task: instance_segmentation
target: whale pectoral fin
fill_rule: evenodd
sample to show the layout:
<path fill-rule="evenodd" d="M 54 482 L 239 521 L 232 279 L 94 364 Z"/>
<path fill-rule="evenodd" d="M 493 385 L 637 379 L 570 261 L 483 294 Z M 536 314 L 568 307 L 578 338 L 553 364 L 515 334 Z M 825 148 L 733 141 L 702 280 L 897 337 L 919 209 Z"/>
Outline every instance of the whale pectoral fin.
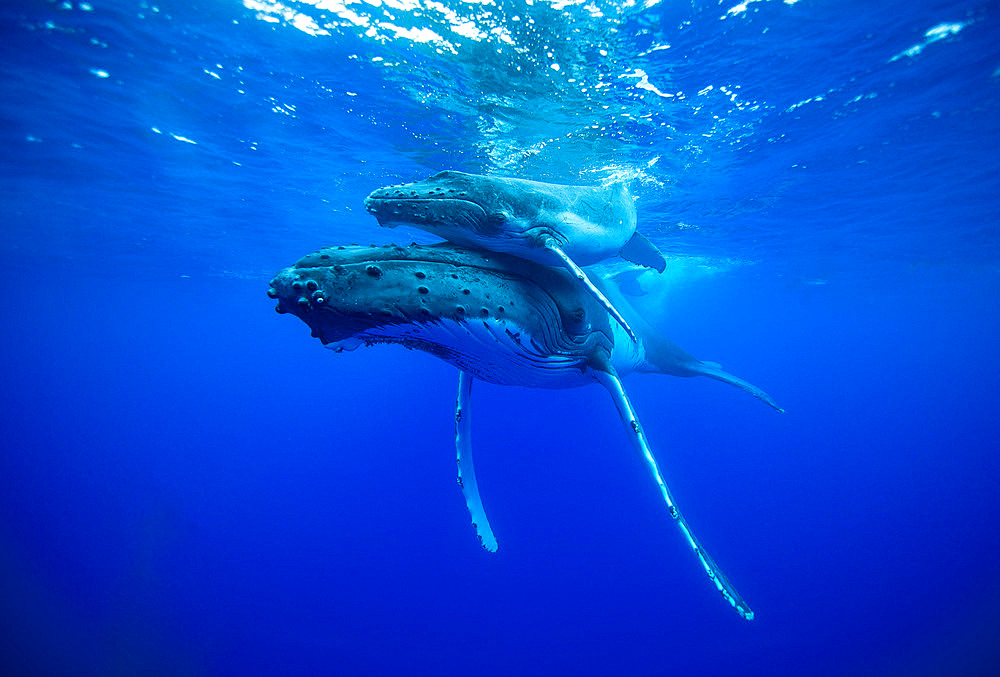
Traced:
<path fill-rule="evenodd" d="M 661 273 L 665 270 L 666 261 L 661 252 L 644 236 L 636 231 L 618 253 L 621 257 L 635 264 L 654 269 Z"/>
<path fill-rule="evenodd" d="M 656 461 L 650 449 L 641 426 L 617 374 L 612 369 L 608 371 L 594 370 L 596 377 L 611 395 L 634 448 L 642 457 L 659 488 L 670 515 L 695 553 L 709 577 L 723 596 L 744 619 L 753 620 L 754 613 L 726 577 L 696 538 L 687 522 L 678 509 L 659 469 Z"/>
<path fill-rule="evenodd" d="M 593 283 L 587 275 L 563 250 L 554 240 L 548 239 L 542 244 L 546 249 L 553 253 L 574 276 L 584 284 L 587 289 L 605 308 L 608 312 L 622 327 L 633 341 L 637 342 L 636 336 L 622 315 Z"/>
<path fill-rule="evenodd" d="M 737 387 L 766 403 L 780 413 L 784 413 L 784 409 L 777 405 L 775 401 L 764 391 L 758 387 L 728 372 L 724 371 L 718 363 L 705 361 L 701 361 L 692 365 L 688 365 L 688 369 L 698 374 L 712 378 Z"/>
<path fill-rule="evenodd" d="M 455 436 L 457 471 L 457 481 L 463 493 L 472 522 L 483 548 L 490 552 L 496 552 L 499 547 L 486 515 L 479 492 L 471 452 L 471 412 L 470 407 L 471 389 L 474 377 L 466 371 L 460 371 L 455 416 Z"/>

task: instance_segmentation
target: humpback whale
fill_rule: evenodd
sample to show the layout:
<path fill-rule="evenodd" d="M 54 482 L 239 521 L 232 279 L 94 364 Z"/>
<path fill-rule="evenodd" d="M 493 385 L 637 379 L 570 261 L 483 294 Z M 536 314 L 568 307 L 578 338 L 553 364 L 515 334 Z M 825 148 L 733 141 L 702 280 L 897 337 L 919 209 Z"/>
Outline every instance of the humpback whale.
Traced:
<path fill-rule="evenodd" d="M 477 379 L 497 384 L 566 389 L 598 382 L 609 392 L 629 438 L 656 483 L 669 514 L 718 591 L 742 617 L 751 620 L 754 613 L 700 543 L 673 498 L 620 378 L 625 372 L 640 371 L 686 376 L 706 375 L 740 387 L 777 409 L 767 393 L 682 350 L 636 315 L 631 318 L 638 335 L 633 342 L 619 324 L 611 322 L 602 304 L 583 290 L 574 276 L 561 269 L 503 254 L 469 250 L 443 243 L 428 246 L 328 247 L 306 256 L 271 279 L 268 296 L 277 300 L 276 312 L 293 314 L 305 322 L 325 346 L 339 352 L 384 343 L 429 352 L 460 369 L 455 414 L 455 439 L 458 479 L 475 529 L 485 550 L 496 551 L 498 544 L 483 508 L 471 455 L 470 414 L 472 383 Z M 626 312 L 632 312 L 625 299 L 606 281 L 598 281 Z"/>
<path fill-rule="evenodd" d="M 539 263 L 566 267 L 606 309 L 635 341 L 635 334 L 622 314 L 581 267 L 618 255 L 636 263 L 664 271 L 665 259 L 644 236 L 636 232 L 636 211 L 631 197 L 623 182 L 606 187 L 557 185 L 521 179 L 475 175 L 452 171 L 444 171 L 422 181 L 379 189 L 371 193 L 364 203 L 382 226 L 409 225 L 431 232 L 451 242 L 467 247 L 505 253 Z"/>

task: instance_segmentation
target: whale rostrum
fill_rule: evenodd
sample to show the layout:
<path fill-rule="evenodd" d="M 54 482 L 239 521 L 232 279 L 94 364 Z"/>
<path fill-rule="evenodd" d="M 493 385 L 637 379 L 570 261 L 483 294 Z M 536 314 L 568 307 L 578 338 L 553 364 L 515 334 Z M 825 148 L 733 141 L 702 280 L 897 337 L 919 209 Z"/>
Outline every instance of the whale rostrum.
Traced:
<path fill-rule="evenodd" d="M 622 308 L 634 332 L 631 338 L 619 323 L 611 321 L 603 303 L 583 287 L 571 272 L 518 257 L 489 251 L 473 251 L 442 242 L 433 246 L 329 247 L 311 254 L 274 276 L 267 294 L 276 300 L 278 313 L 291 313 L 303 320 L 323 344 L 337 352 L 386 342 L 428 352 L 460 369 L 455 415 L 455 439 L 458 480 L 479 539 L 486 550 L 496 551 L 498 546 L 482 504 L 471 456 L 471 392 L 475 378 L 497 384 L 566 389 L 599 382 L 611 396 L 628 436 L 656 483 L 669 513 L 714 585 L 740 615 L 752 620 L 753 612 L 702 546 L 677 507 L 620 378 L 625 373 L 637 371 L 684 376 L 704 375 L 735 385 L 778 409 L 767 393 L 709 363 L 701 361 L 674 344 L 638 316 L 608 277 L 594 282 Z"/>

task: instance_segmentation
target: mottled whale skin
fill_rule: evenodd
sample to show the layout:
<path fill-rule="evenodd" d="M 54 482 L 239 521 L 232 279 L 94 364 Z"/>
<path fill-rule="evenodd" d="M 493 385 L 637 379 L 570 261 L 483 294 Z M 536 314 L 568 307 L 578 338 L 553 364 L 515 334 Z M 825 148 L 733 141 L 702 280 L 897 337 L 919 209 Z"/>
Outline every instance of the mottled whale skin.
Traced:
<path fill-rule="evenodd" d="M 330 247 L 305 257 L 272 279 L 270 294 L 279 300 L 277 310 L 297 314 L 326 346 L 336 350 L 353 349 L 363 344 L 392 343 L 429 352 L 482 380 L 497 384 L 552 388 L 578 387 L 594 381 L 586 373 L 590 367 L 609 363 L 615 337 L 606 313 L 589 295 L 580 293 L 573 279 L 561 270 L 494 253 L 466 250 L 446 244 L 402 247 Z"/>
<path fill-rule="evenodd" d="M 636 232 L 636 212 L 632 198 L 623 182 L 605 186 L 578 186 L 553 184 L 514 178 L 476 175 L 453 171 L 445 171 L 421 181 L 378 189 L 369 195 L 364 204 L 381 225 L 389 227 L 404 225 L 420 228 L 464 247 L 505 253 L 542 264 L 564 267 L 571 272 L 622 326 L 634 340 L 634 335 L 623 315 L 603 294 L 582 267 L 619 255 L 662 272 L 666 261 L 650 242 Z"/>
<path fill-rule="evenodd" d="M 619 377 L 623 372 L 640 371 L 686 376 L 705 375 L 736 385 L 777 408 L 767 394 L 710 363 L 699 361 L 642 321 L 609 279 L 601 280 L 602 287 L 626 308 L 640 333 L 635 342 L 607 314 L 602 304 L 579 286 L 574 276 L 561 269 L 502 254 L 468 250 L 445 243 L 427 246 L 329 247 L 310 254 L 274 277 L 267 294 L 278 301 L 276 311 L 297 315 L 327 347 L 339 351 L 386 342 L 426 351 L 456 366 L 460 371 L 455 417 L 455 436 L 459 482 L 483 548 L 494 552 L 498 546 L 482 505 L 471 456 L 470 401 L 474 378 L 500 384 L 564 389 L 598 382 L 610 392 L 630 440 L 657 484 L 670 515 L 722 596 L 746 619 L 753 619 L 753 612 L 705 550 L 677 508 Z"/>

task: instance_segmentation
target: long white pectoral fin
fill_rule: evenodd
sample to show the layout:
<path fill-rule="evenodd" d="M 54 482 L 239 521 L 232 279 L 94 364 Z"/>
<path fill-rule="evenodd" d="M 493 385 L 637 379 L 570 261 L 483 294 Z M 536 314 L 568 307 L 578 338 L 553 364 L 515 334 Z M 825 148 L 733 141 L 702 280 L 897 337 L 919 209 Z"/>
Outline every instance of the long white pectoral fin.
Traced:
<path fill-rule="evenodd" d="M 754 616 L 753 612 L 694 535 L 690 527 L 678 509 L 658 467 L 632 406 L 616 373 L 594 370 L 598 379 L 611 395 L 633 445 L 643 458 L 651 474 L 658 485 L 671 517 L 681 531 L 689 545 L 695 553 L 709 577 L 723 596 L 744 619 L 752 620 Z"/>
<path fill-rule="evenodd" d="M 455 416 L 455 440 L 458 484 L 462 490 L 472 522 L 483 548 L 490 552 L 497 552 L 498 543 L 493 533 L 485 512 L 479 492 L 471 452 L 471 415 L 470 407 L 471 389 L 474 377 L 465 371 L 460 371 Z"/>
<path fill-rule="evenodd" d="M 654 269 L 661 273 L 665 270 L 666 261 L 661 252 L 645 236 L 635 231 L 631 238 L 618 253 L 621 257 L 635 264 Z"/>
<path fill-rule="evenodd" d="M 785 410 L 776 404 L 776 403 L 765 391 L 743 379 L 723 370 L 718 363 L 704 361 L 700 361 L 698 364 L 688 367 L 693 371 L 700 374 L 735 386 L 754 396 L 767 404 L 779 412 L 783 414 Z"/>
<path fill-rule="evenodd" d="M 563 264 L 587 289 L 605 308 L 608 312 L 622 327 L 635 343 L 637 338 L 629 325 L 621 314 L 598 288 L 593 283 L 584 271 L 554 242 L 550 240 L 544 246 L 556 256 Z"/>

